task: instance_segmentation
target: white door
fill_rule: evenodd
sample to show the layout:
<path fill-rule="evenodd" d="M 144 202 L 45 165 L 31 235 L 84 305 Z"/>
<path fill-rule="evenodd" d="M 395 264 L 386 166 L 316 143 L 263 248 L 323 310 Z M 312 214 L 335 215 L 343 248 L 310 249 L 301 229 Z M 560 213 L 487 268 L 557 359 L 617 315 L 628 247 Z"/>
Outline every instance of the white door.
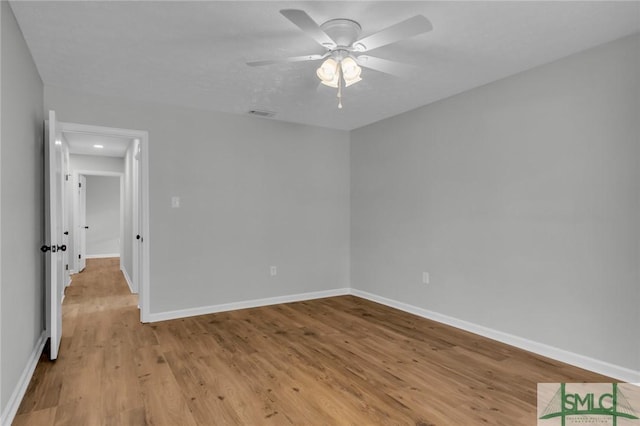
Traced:
<path fill-rule="evenodd" d="M 49 119 L 46 123 L 45 142 L 45 243 L 44 249 L 48 249 L 48 254 L 46 258 L 46 323 L 47 333 L 50 340 L 50 359 L 55 360 L 58 355 L 62 331 L 62 319 L 61 308 L 64 285 L 64 276 L 63 253 L 66 249 L 63 236 L 63 215 L 64 159 L 62 147 L 62 135 L 54 111 L 49 111 Z"/>
<path fill-rule="evenodd" d="M 78 222 L 79 224 L 77 231 L 79 236 L 78 263 L 78 273 L 84 270 L 86 266 L 86 235 L 88 227 L 86 223 L 86 176 L 82 175 L 78 175 L 78 192 L 79 214 Z"/>

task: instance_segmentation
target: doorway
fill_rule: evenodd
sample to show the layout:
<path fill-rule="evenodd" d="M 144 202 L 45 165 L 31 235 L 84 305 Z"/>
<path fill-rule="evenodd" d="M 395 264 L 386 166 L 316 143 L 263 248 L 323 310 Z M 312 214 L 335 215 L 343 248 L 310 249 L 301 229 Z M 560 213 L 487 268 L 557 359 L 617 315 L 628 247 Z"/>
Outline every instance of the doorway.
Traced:
<path fill-rule="evenodd" d="M 60 122 L 61 131 L 69 149 L 68 198 L 63 201 L 69 212 L 69 231 L 69 271 L 75 273 L 82 271 L 87 257 L 120 256 L 120 267 L 132 293 L 137 293 L 141 322 L 148 322 L 149 310 L 149 258 L 148 243 L 149 239 L 148 166 L 148 132 L 142 131 Z M 108 186 L 114 186 L 109 180 L 116 180 L 119 191 L 119 228 L 115 239 L 111 229 L 107 239 L 106 233 L 97 239 L 101 246 L 96 245 L 91 249 L 92 239 L 98 230 L 98 221 L 106 221 L 105 217 L 94 215 L 92 220 L 87 218 L 87 197 L 92 185 L 100 193 L 98 198 L 102 197 Z"/>
<path fill-rule="evenodd" d="M 70 167 L 72 174 L 72 182 L 77 182 L 73 191 L 71 227 L 74 231 L 74 244 L 69 247 L 71 262 L 71 273 L 78 273 L 83 271 L 86 265 L 86 259 L 93 258 L 120 258 L 120 268 L 124 274 L 133 293 L 138 293 L 132 287 L 130 276 L 132 268 L 131 261 L 131 243 L 127 248 L 124 240 L 125 230 L 131 227 L 130 223 L 133 219 L 132 209 L 127 207 L 128 202 L 127 194 L 132 191 L 126 191 L 123 173 L 76 169 L 77 155 L 70 154 Z M 122 163 L 124 170 L 124 157 Z"/>

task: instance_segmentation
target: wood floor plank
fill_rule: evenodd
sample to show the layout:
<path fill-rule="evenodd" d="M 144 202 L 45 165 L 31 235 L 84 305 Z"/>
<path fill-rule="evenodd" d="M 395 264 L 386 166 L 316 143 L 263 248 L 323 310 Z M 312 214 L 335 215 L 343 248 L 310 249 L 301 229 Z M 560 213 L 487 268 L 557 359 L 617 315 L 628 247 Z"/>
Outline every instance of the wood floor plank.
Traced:
<path fill-rule="evenodd" d="M 142 398 L 142 390 L 137 375 L 134 357 L 132 357 L 133 349 L 124 344 L 105 351 L 104 357 L 103 374 L 100 388 L 101 398 L 101 409 L 105 416 L 109 416 L 114 417 L 112 413 L 133 412 L 138 409 L 144 408 Z"/>
<path fill-rule="evenodd" d="M 141 325 L 136 296 L 131 294 L 119 268 L 119 259 L 90 259 L 84 272 L 74 275 L 63 305 L 63 330 L 59 358 L 53 363 L 42 355 L 13 425 L 132 425 L 385 425 L 389 424 L 436 425 L 467 425 L 486 424 L 508 426 L 530 425 L 536 422 L 536 391 L 538 382 L 612 382 L 612 379 L 357 297 L 345 296 L 248 309 Z"/>
<path fill-rule="evenodd" d="M 103 424 L 105 426 L 146 426 L 150 424 L 147 420 L 144 407 L 139 408 L 121 412 L 118 413 L 105 418 Z"/>
<path fill-rule="evenodd" d="M 62 384 L 62 379 L 61 366 L 48 362 L 47 355 L 43 353 L 35 370 L 27 390 L 19 408 L 17 414 L 28 413 L 54 407 L 55 408 L 59 403 L 60 391 Z"/>
<path fill-rule="evenodd" d="M 55 421 L 57 407 L 53 407 L 45 409 L 30 411 L 24 414 L 19 414 L 14 418 L 13 426 L 47 425 L 52 425 Z"/>
<path fill-rule="evenodd" d="M 223 388 L 219 382 L 220 378 L 207 364 L 202 358 L 193 359 L 190 354 L 183 352 L 165 352 L 165 357 L 176 378 L 178 383 L 182 390 L 195 421 L 199 424 L 205 424 L 214 417 L 221 424 L 240 424 L 240 417 L 226 399 Z"/>
<path fill-rule="evenodd" d="M 145 416 L 150 425 L 182 425 L 189 426 L 197 424 L 193 418 L 184 397 L 182 390 L 173 374 L 168 366 L 160 347 L 147 346 L 137 350 L 137 358 L 138 376 L 142 393 L 142 397 L 145 409 Z"/>
<path fill-rule="evenodd" d="M 101 425 L 103 421 L 103 413 L 96 407 L 99 407 L 99 400 L 94 400 L 84 399 L 86 400 L 63 403 L 57 406 L 55 420 L 53 425 L 58 426 L 96 425 Z"/>
<path fill-rule="evenodd" d="M 79 361 L 73 369 L 65 369 L 63 373 L 63 379 L 60 393 L 59 404 L 74 403 L 79 403 L 86 404 L 90 401 L 99 403 L 101 395 L 101 384 L 104 373 L 103 367 L 104 359 L 104 350 L 93 350 L 83 354 Z"/>

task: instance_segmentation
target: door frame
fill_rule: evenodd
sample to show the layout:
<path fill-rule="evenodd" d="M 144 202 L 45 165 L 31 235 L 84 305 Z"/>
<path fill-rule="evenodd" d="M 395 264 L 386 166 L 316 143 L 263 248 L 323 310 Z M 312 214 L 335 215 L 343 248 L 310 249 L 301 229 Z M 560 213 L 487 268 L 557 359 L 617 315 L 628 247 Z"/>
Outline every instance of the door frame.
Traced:
<path fill-rule="evenodd" d="M 139 155 L 139 174 L 138 189 L 140 193 L 139 200 L 133 196 L 133 213 L 138 212 L 138 218 L 132 218 L 139 223 L 138 234 L 143 237 L 137 242 L 139 249 L 134 246 L 133 253 L 139 252 L 139 256 L 134 255 L 133 274 L 139 278 L 138 289 L 138 294 L 140 310 L 140 322 L 149 322 L 150 310 L 150 273 L 149 244 L 150 240 L 149 223 L 149 142 L 148 132 L 141 130 L 125 129 L 65 122 L 60 122 L 61 132 L 66 133 L 76 133 L 88 135 L 94 135 L 116 137 L 121 138 L 138 139 L 140 147 L 140 152 L 135 154 Z"/>

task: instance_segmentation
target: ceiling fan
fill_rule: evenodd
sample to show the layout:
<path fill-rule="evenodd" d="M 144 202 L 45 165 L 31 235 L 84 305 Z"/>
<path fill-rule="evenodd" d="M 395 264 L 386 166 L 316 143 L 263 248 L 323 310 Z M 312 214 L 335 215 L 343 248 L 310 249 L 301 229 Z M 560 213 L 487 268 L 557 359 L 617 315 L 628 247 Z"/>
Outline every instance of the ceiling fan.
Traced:
<path fill-rule="evenodd" d="M 342 93 L 343 87 L 348 87 L 362 80 L 361 75 L 361 67 L 367 68 L 389 74 L 400 76 L 406 75 L 414 71 L 412 66 L 364 54 L 369 51 L 413 36 L 431 31 L 433 27 L 429 20 L 421 15 L 417 15 L 368 36 L 360 38 L 361 28 L 360 24 L 353 20 L 341 18 L 329 20 L 319 26 L 305 11 L 293 9 L 284 9 L 279 12 L 298 27 L 308 36 L 325 49 L 325 53 L 257 61 L 246 62 L 250 66 L 261 66 L 282 63 L 324 60 L 318 69 L 316 73 L 322 84 L 338 89 L 338 108 L 342 108 Z"/>

